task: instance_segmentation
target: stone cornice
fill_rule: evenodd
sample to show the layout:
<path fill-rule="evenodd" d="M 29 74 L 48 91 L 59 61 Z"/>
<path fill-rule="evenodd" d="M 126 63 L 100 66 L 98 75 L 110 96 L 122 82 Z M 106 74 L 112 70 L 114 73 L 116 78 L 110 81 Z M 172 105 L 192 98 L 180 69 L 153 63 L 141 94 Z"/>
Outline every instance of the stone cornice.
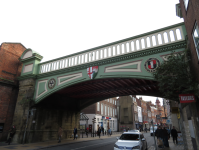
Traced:
<path fill-rule="evenodd" d="M 56 75 L 68 72 L 76 71 L 80 70 L 85 69 L 92 66 L 98 66 L 107 64 L 117 62 L 131 59 L 138 58 L 149 55 L 151 55 L 168 51 L 170 51 L 181 48 L 184 48 L 186 44 L 186 40 L 175 43 L 169 44 L 170 45 L 165 45 L 157 47 L 153 47 L 153 48 L 141 51 L 131 52 L 133 53 L 128 53 L 124 55 L 116 56 L 118 57 L 109 58 L 93 62 L 68 68 L 66 68 L 59 70 L 49 72 L 40 74 L 37 75 L 37 78 L 41 78 L 50 76 L 55 75 Z"/>

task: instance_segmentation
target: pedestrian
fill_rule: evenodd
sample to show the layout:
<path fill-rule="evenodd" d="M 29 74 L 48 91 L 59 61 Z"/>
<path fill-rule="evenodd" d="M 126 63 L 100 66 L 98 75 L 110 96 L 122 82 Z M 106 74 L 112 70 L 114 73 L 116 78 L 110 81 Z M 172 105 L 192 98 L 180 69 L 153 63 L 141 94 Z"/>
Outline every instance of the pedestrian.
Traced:
<path fill-rule="evenodd" d="M 111 129 L 109 127 L 108 132 L 108 136 L 111 136 Z"/>
<path fill-rule="evenodd" d="M 168 135 L 168 139 L 170 139 L 170 135 L 171 131 L 168 127 L 167 129 Z"/>
<path fill-rule="evenodd" d="M 16 126 L 15 128 L 14 124 L 10 130 L 9 129 L 10 135 L 7 141 L 5 142 L 8 143 L 9 146 L 13 137 L 16 132 Z"/>
<path fill-rule="evenodd" d="M 98 135 L 100 139 L 101 130 L 100 126 L 98 129 Z"/>
<path fill-rule="evenodd" d="M 140 133 L 141 131 L 141 126 L 139 129 Z"/>
<path fill-rule="evenodd" d="M 145 131 L 147 134 L 147 128 L 145 126 Z"/>
<path fill-rule="evenodd" d="M 165 147 L 169 147 L 168 136 L 168 132 L 166 128 L 164 126 L 163 133 L 163 142 Z"/>
<path fill-rule="evenodd" d="M 102 132 L 104 137 L 104 128 L 102 126 Z"/>
<path fill-rule="evenodd" d="M 163 131 L 161 126 L 159 126 L 155 133 L 156 137 L 157 135 L 157 141 L 159 149 L 160 148 L 164 148 L 163 139 Z"/>
<path fill-rule="evenodd" d="M 58 132 L 58 143 L 62 142 L 61 141 L 61 139 L 63 132 L 63 130 L 61 126 L 60 125 Z"/>
<path fill-rule="evenodd" d="M 105 131 L 105 136 L 106 134 L 106 129 Z"/>
<path fill-rule="evenodd" d="M 127 133 L 129 130 L 129 126 L 127 129 Z"/>
<path fill-rule="evenodd" d="M 74 139 L 72 140 L 75 140 L 75 137 L 77 141 L 77 135 L 76 137 L 77 132 L 77 128 L 75 127 L 73 132 L 74 134 Z"/>
<path fill-rule="evenodd" d="M 172 131 L 171 129 L 171 134 L 173 138 L 173 142 L 175 145 L 175 140 L 177 145 L 178 143 L 177 138 L 178 134 L 176 128 L 175 130 L 175 126 L 174 125 Z"/>

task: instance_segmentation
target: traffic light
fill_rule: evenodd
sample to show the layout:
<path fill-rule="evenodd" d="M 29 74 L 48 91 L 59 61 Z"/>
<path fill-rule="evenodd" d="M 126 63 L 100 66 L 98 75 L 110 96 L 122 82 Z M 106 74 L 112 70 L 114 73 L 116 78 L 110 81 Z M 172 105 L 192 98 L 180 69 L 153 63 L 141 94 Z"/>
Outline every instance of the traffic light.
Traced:
<path fill-rule="evenodd" d="M 93 118 L 92 121 L 94 123 L 96 123 L 96 118 Z"/>

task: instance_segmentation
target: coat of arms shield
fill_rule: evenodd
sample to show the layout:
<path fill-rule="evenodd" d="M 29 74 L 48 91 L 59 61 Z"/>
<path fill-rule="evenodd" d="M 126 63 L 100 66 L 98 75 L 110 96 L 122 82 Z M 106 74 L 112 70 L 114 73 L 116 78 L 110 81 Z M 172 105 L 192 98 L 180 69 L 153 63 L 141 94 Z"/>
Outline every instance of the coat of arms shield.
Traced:
<path fill-rule="evenodd" d="M 87 73 L 90 79 L 94 79 L 96 77 L 98 70 L 98 66 L 95 66 L 87 68 Z"/>

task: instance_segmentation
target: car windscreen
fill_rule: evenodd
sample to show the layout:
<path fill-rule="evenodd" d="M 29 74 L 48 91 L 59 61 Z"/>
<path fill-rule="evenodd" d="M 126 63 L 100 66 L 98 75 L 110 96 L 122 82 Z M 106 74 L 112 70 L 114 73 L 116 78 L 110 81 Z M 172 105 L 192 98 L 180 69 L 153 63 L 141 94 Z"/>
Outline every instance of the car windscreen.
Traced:
<path fill-rule="evenodd" d="M 120 140 L 139 140 L 139 134 L 122 134 L 120 138 Z"/>

